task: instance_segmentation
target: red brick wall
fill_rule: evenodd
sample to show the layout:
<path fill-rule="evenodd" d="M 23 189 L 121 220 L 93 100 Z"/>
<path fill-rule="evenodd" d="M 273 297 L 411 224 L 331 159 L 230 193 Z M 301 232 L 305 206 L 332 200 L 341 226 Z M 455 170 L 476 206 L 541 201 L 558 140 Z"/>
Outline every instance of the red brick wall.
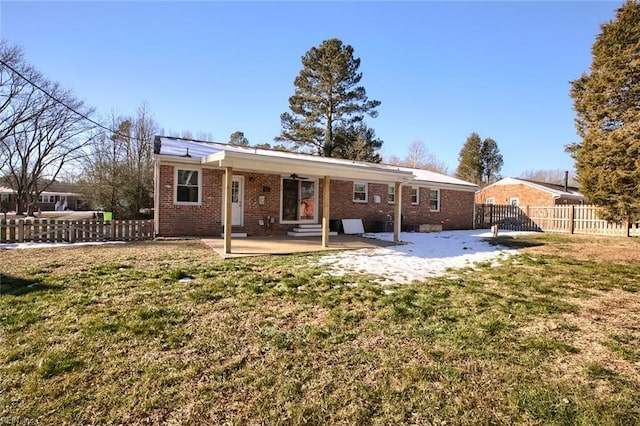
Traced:
<path fill-rule="evenodd" d="M 448 190 L 440 189 L 440 207 L 439 211 L 430 211 L 429 194 L 430 196 L 430 188 L 423 187 L 419 188 L 419 205 L 415 205 L 411 204 L 411 187 L 403 187 L 403 201 L 402 212 L 404 225 L 410 227 L 416 227 L 421 224 L 442 224 L 443 229 L 471 229 L 473 225 L 474 193 L 470 192 Z"/>
<path fill-rule="evenodd" d="M 448 190 L 440 190 L 440 212 L 430 212 L 429 195 L 431 189 L 424 187 L 419 188 L 419 204 L 414 206 L 411 202 L 411 187 L 402 187 L 402 209 L 403 225 L 408 228 L 415 228 L 421 224 L 442 224 L 444 229 L 471 229 L 473 224 L 474 193 Z M 388 184 L 368 183 L 368 203 L 353 202 L 353 181 L 331 180 L 331 219 L 361 218 L 366 231 L 376 232 L 376 222 L 385 220 L 387 216 L 393 217 L 395 205 L 388 202 Z M 374 203 L 374 195 L 380 196 L 380 203 Z"/>
<path fill-rule="evenodd" d="M 224 171 L 211 169 L 202 169 L 202 205 L 174 205 L 174 166 L 160 166 L 160 206 L 157 210 L 159 225 L 158 234 L 162 236 L 210 236 L 219 235 L 223 232 L 222 213 L 222 198 Z M 233 232 L 246 232 L 251 235 L 264 235 L 270 232 L 281 233 L 291 230 L 292 225 L 279 225 L 280 184 L 280 176 L 236 172 L 233 176 L 244 176 L 244 227 L 234 227 Z M 268 215 L 275 217 L 275 222 L 269 230 L 266 226 L 259 225 L 259 220 L 265 220 Z M 265 205 L 260 205 L 258 199 L 261 195 L 265 197 Z M 268 188 L 268 193 L 262 190 Z"/>
<path fill-rule="evenodd" d="M 224 170 L 202 169 L 202 203 L 198 206 L 174 205 L 174 166 L 162 165 L 160 169 L 160 189 L 159 206 L 156 211 L 159 224 L 158 235 L 163 236 L 213 236 L 222 234 L 222 193 Z M 296 226 L 292 224 L 280 224 L 280 208 L 281 176 L 275 175 L 235 172 L 234 175 L 244 176 L 244 227 L 234 227 L 233 231 L 244 232 L 250 235 L 284 234 Z M 411 189 L 406 186 L 403 190 L 403 222 L 406 226 L 415 227 L 421 224 L 442 224 L 444 229 L 471 229 L 473 224 L 474 193 L 446 190 L 440 190 L 440 212 L 430 212 L 429 188 L 420 188 L 420 205 L 411 205 Z M 368 183 L 368 201 L 365 203 L 353 202 L 353 181 L 331 180 L 331 219 L 361 218 L 367 232 L 377 231 L 376 223 L 394 215 L 394 204 L 388 203 L 388 184 Z M 318 182 L 318 223 L 321 223 L 322 211 L 322 180 Z M 261 219 L 267 224 L 267 216 L 275 217 L 275 223 L 270 227 L 258 224 Z M 259 204 L 259 196 L 265 196 L 264 206 Z M 374 203 L 374 198 L 377 194 L 380 198 L 380 203 Z"/>
<path fill-rule="evenodd" d="M 479 204 L 484 204 L 487 198 L 494 198 L 494 204 L 505 205 L 509 204 L 511 198 L 519 198 L 519 206 L 554 206 L 552 194 L 521 184 L 515 184 L 513 185 L 496 185 L 482 189 L 476 195 L 476 202 Z"/>
<path fill-rule="evenodd" d="M 567 199 L 560 198 L 555 200 L 549 192 L 544 191 L 522 184 L 514 184 L 510 185 L 496 185 L 482 189 L 475 195 L 476 203 L 481 204 L 485 204 L 487 198 L 495 198 L 495 204 L 505 205 L 509 203 L 510 198 L 519 198 L 519 206 L 549 206 L 567 204 L 580 204 L 580 200 L 567 198 Z"/>

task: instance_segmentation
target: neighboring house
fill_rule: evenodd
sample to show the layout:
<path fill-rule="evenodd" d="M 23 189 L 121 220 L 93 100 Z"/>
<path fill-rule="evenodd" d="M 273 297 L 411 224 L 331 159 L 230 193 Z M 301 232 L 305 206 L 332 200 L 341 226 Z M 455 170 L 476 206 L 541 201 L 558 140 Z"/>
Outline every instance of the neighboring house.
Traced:
<path fill-rule="evenodd" d="M 38 198 L 36 209 L 43 211 L 85 210 L 87 205 L 82 201 L 82 195 L 78 186 L 74 184 L 56 182 L 52 182 L 49 186 Z M 16 211 L 16 194 L 12 189 L 4 186 L 0 186 L 0 202 L 4 203 L 8 203 L 8 211 Z"/>
<path fill-rule="evenodd" d="M 487 186 L 476 192 L 475 200 L 477 204 L 489 204 L 523 206 L 549 206 L 569 204 L 582 204 L 584 201 L 584 197 L 578 190 L 578 188 L 566 185 L 554 184 L 523 179 L 511 178 L 505 178 L 497 182 Z"/>
<path fill-rule="evenodd" d="M 155 229 L 158 236 L 214 236 L 223 233 L 225 221 L 225 206 L 230 212 L 231 231 L 251 235 L 286 234 L 294 229 L 323 223 L 323 218 L 334 226 L 341 219 L 361 219 L 366 232 L 398 230 L 387 227 L 394 217 L 401 216 L 403 229 L 418 229 L 418 225 L 434 225 L 443 229 L 469 229 L 473 227 L 475 185 L 452 177 L 424 170 L 322 157 L 306 154 L 268 150 L 169 137 L 156 136 L 154 144 L 154 185 Z M 226 188 L 230 188 L 230 197 L 226 197 Z"/>

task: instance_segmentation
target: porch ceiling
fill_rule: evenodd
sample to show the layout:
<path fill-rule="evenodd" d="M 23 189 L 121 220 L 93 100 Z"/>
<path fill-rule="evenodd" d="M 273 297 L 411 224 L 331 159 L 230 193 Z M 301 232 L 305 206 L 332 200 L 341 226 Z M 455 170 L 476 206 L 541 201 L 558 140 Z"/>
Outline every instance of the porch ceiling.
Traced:
<path fill-rule="evenodd" d="M 355 162 L 345 164 L 344 159 L 340 162 L 332 162 L 330 158 L 323 161 L 306 156 L 299 158 L 289 158 L 239 152 L 222 151 L 202 158 L 200 162 L 204 166 L 213 166 L 222 168 L 231 167 L 235 170 L 253 172 L 268 173 L 284 175 L 295 174 L 318 177 L 329 176 L 336 179 L 355 180 L 365 180 L 369 182 L 406 182 L 413 178 L 413 173 L 395 169 L 389 166 L 378 166 L 368 163 Z"/>

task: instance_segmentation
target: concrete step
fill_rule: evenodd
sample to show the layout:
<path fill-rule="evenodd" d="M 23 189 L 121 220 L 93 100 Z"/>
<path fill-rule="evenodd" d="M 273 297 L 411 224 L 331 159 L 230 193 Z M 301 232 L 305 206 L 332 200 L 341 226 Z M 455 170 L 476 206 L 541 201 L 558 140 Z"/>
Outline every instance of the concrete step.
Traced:
<path fill-rule="evenodd" d="M 247 237 L 247 233 L 241 232 L 232 232 L 231 238 L 243 238 Z M 222 236 L 220 237 L 224 238 L 224 233 L 223 233 L 219 235 Z"/>
<path fill-rule="evenodd" d="M 289 230 L 288 235 L 294 237 L 301 237 L 318 236 L 322 236 L 322 231 L 306 232 L 295 232 L 295 229 L 294 231 L 290 231 Z M 339 234 L 336 232 L 330 231 L 328 236 L 335 236 Z"/>
<path fill-rule="evenodd" d="M 319 224 L 297 224 L 298 228 L 307 229 L 321 229 L 323 225 Z"/>
<path fill-rule="evenodd" d="M 322 227 L 312 228 L 301 228 L 297 227 L 292 230 L 294 232 L 305 233 L 322 232 Z"/>

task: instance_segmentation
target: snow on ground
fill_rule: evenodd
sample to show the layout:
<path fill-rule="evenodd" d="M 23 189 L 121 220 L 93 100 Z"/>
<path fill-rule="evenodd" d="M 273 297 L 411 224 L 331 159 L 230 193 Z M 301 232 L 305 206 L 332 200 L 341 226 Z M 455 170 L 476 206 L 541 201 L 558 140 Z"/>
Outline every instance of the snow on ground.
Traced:
<path fill-rule="evenodd" d="M 121 244 L 126 243 L 123 241 L 105 241 L 101 242 L 77 242 L 71 243 L 67 242 L 53 243 L 31 242 L 19 243 L 4 243 L 0 244 L 0 250 L 11 249 L 20 249 L 43 248 L 68 247 L 73 247 L 87 245 L 115 244 Z"/>
<path fill-rule="evenodd" d="M 330 265 L 330 272 L 335 275 L 343 275 L 347 273 L 363 273 L 372 274 L 382 277 L 379 281 L 384 284 L 401 284 L 424 280 L 429 277 L 446 275 L 452 269 L 471 267 L 480 262 L 493 262 L 517 253 L 518 251 L 490 244 L 484 239 L 492 236 L 492 233 L 475 230 L 449 231 L 433 233 L 401 233 L 400 240 L 407 244 L 397 246 L 330 253 L 320 258 L 320 264 Z M 375 238 L 393 242 L 393 233 L 378 233 L 376 234 L 365 234 L 366 237 Z M 500 236 L 513 235 L 517 233 L 500 232 Z"/>

